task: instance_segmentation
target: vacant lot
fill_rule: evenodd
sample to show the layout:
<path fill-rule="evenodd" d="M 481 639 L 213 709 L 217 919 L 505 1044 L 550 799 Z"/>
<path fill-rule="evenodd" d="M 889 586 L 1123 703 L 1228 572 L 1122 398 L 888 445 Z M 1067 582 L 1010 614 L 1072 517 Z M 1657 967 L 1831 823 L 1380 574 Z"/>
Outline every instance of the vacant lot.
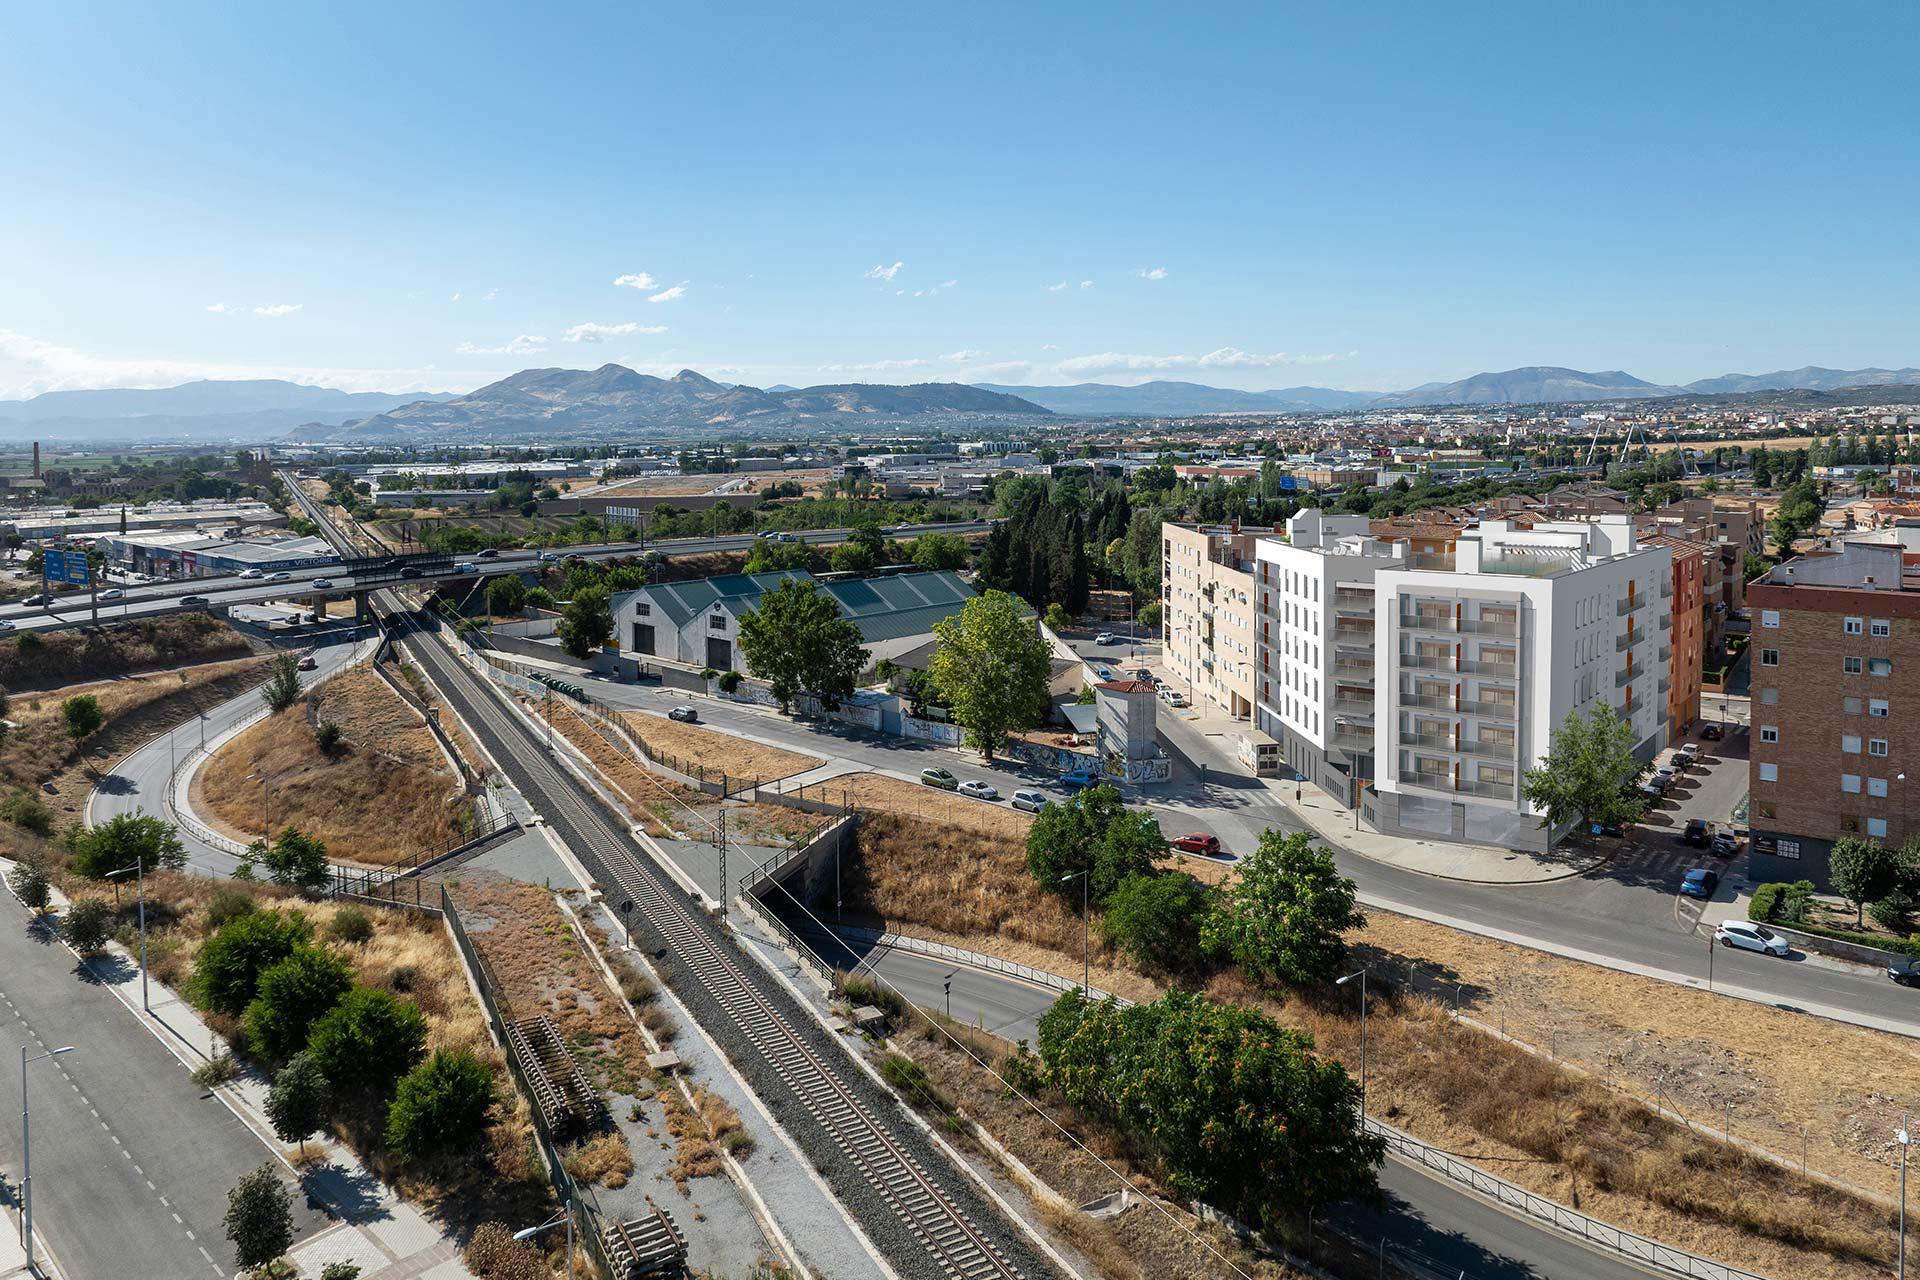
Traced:
<path fill-rule="evenodd" d="M 192 801 L 196 810 L 244 840 L 291 824 L 325 841 L 332 859 L 384 866 L 428 849 L 444 847 L 461 829 L 469 811 L 457 779 L 428 729 L 380 677 L 365 667 L 337 675 L 291 707 L 250 728 L 217 751 L 195 776 Z M 341 726 L 340 741 L 331 754 L 319 748 L 315 727 L 329 720 Z"/>
<path fill-rule="evenodd" d="M 0 687 L 15 693 L 52 688 L 84 679 L 108 679 L 163 667 L 174 667 L 248 655 L 252 651 L 246 639 L 225 624 L 200 613 L 185 613 L 132 623 L 107 623 L 98 631 L 67 630 L 44 635 L 25 633 L 0 642 Z"/>
<path fill-rule="evenodd" d="M 819 758 L 674 721 L 655 715 L 625 712 L 619 717 L 629 732 L 652 752 L 678 758 L 681 773 L 694 772 L 685 765 L 694 764 L 714 774 L 770 780 L 791 776 L 820 766 L 824 762 Z"/>

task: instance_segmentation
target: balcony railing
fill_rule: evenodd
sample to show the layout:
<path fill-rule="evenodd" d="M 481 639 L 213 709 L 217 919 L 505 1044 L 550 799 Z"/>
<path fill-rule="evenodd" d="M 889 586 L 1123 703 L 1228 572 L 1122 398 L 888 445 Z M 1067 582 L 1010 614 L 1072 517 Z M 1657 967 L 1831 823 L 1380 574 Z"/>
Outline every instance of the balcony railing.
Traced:
<path fill-rule="evenodd" d="M 1657 652 L 1658 660 L 1662 663 L 1666 663 L 1670 661 L 1672 652 L 1672 648 L 1670 644 L 1663 644 L 1658 647 Z"/>
<path fill-rule="evenodd" d="M 1616 637 L 1615 652 L 1624 652 L 1635 645 L 1643 642 L 1648 637 L 1646 632 L 1630 632 Z"/>
<path fill-rule="evenodd" d="M 1671 685 L 1670 677 L 1663 675 L 1657 680 L 1657 688 L 1659 693 L 1664 694 L 1670 691 Z"/>
<path fill-rule="evenodd" d="M 1616 613 L 1617 617 L 1625 617 L 1646 607 L 1647 602 L 1645 597 L 1641 596 L 1622 598 L 1617 602 Z"/>
<path fill-rule="evenodd" d="M 1372 753 L 1375 748 L 1375 736 L 1369 732 L 1335 731 L 1329 738 L 1330 745 L 1342 750 Z"/>
<path fill-rule="evenodd" d="M 1434 710 L 1454 713 L 1460 709 L 1452 697 L 1422 695 L 1403 692 L 1399 695 L 1397 705 L 1403 708 Z"/>
<path fill-rule="evenodd" d="M 1422 631 L 1440 634 L 1473 634 L 1513 639 L 1518 638 L 1519 630 L 1517 622 L 1464 618 L 1456 621 L 1452 615 L 1432 615 L 1403 611 L 1399 616 L 1399 625 L 1402 630 Z"/>
<path fill-rule="evenodd" d="M 1658 629 L 1662 632 L 1670 631 L 1672 626 L 1672 614 L 1668 612 L 1660 615 L 1658 619 Z"/>
<path fill-rule="evenodd" d="M 1400 745 L 1411 749 L 1432 751 L 1499 760 L 1513 760 L 1517 751 L 1517 741 L 1487 741 L 1469 738 L 1455 740 L 1447 735 L 1431 735 L 1402 732 L 1399 738 Z"/>
<path fill-rule="evenodd" d="M 1460 704 L 1460 709 L 1463 713 L 1510 722 L 1514 722 L 1517 718 L 1518 707 L 1516 702 L 1465 700 Z"/>
<path fill-rule="evenodd" d="M 1363 678 L 1370 683 L 1375 671 L 1375 663 L 1371 654 L 1343 654 L 1336 652 L 1333 666 L 1335 671 L 1344 678 L 1355 679 Z"/>
<path fill-rule="evenodd" d="M 1356 698 L 1336 697 L 1332 704 L 1335 713 L 1343 715 L 1370 717 L 1374 714 L 1375 704 L 1371 698 Z"/>
<path fill-rule="evenodd" d="M 1615 672 L 1614 683 L 1616 689 L 1627 686 L 1631 681 L 1645 674 L 1644 670 L 1623 669 Z"/>
<path fill-rule="evenodd" d="M 1399 780 L 1402 784 L 1419 786 L 1431 789 L 1450 792 L 1456 789 L 1451 773 L 1425 773 L 1409 770 L 1402 770 L 1399 774 Z"/>
<path fill-rule="evenodd" d="M 1506 800 L 1513 800 L 1515 796 L 1515 788 L 1513 783 L 1493 783 L 1471 780 L 1459 782 L 1456 790 L 1464 794 L 1469 794 L 1478 797 Z"/>

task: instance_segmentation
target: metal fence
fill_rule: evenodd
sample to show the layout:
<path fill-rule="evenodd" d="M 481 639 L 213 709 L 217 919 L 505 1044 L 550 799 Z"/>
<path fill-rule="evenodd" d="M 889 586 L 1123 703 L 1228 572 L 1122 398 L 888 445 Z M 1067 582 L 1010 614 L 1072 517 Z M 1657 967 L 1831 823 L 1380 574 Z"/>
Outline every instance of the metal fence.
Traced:
<path fill-rule="evenodd" d="M 422 873 L 443 862 L 496 837 L 521 827 L 518 818 L 508 812 L 486 813 L 484 796 L 481 800 L 483 819 L 469 830 L 449 832 L 440 844 L 417 851 L 406 859 L 385 868 L 363 870 L 334 865 L 329 894 L 335 897 L 349 897 L 432 912 L 440 909 L 432 902 L 433 890 L 425 886 Z"/>

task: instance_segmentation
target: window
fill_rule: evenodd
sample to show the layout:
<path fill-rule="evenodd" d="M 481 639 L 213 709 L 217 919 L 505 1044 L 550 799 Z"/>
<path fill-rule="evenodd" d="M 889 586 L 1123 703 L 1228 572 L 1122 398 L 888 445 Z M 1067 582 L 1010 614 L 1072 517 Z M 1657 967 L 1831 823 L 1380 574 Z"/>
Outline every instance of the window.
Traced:
<path fill-rule="evenodd" d="M 1885 619 L 1873 619 L 1870 624 L 1872 637 L 1885 638 L 1890 637 L 1890 621 Z"/>
<path fill-rule="evenodd" d="M 1778 649 L 1764 648 L 1761 651 L 1761 661 L 1763 666 L 1779 667 L 1780 663 Z"/>
<path fill-rule="evenodd" d="M 1867 664 L 1868 673 L 1872 676 L 1884 678 L 1890 676 L 1892 671 L 1892 663 L 1890 659 L 1882 658 L 1870 658 Z"/>
<path fill-rule="evenodd" d="M 727 621 L 727 616 L 723 613 L 717 613 L 710 616 L 710 630 L 717 631 L 722 631 L 726 629 Z"/>
<path fill-rule="evenodd" d="M 1778 743 L 1778 730 L 1776 726 L 1769 725 L 1760 727 L 1760 742 L 1765 743 Z"/>
<path fill-rule="evenodd" d="M 1766 687 L 1761 690 L 1761 702 L 1765 705 L 1777 705 L 1779 698 L 1779 690 L 1775 687 Z"/>
<path fill-rule="evenodd" d="M 1841 739 L 1841 748 L 1843 753 L 1858 754 L 1862 751 L 1862 739 L 1856 735 L 1843 735 Z"/>
<path fill-rule="evenodd" d="M 1875 738 L 1868 741 L 1868 755 L 1885 758 L 1889 755 L 1889 745 L 1886 739 Z"/>
<path fill-rule="evenodd" d="M 1843 774 L 1840 777 L 1840 788 L 1843 793 L 1852 794 L 1857 794 L 1861 792 L 1861 775 Z"/>
<path fill-rule="evenodd" d="M 1885 798 L 1888 794 L 1888 783 L 1887 779 L 1868 777 L 1867 782 L 1867 795 Z"/>
<path fill-rule="evenodd" d="M 1759 773 L 1759 779 L 1764 782 L 1774 782 L 1778 780 L 1778 765 L 1770 762 L 1763 762 L 1758 765 Z"/>
<path fill-rule="evenodd" d="M 635 604 L 635 612 L 637 616 L 651 616 L 651 607 L 650 603 L 642 601 Z"/>
<path fill-rule="evenodd" d="M 1884 838 L 1888 833 L 1888 824 L 1886 819 L 1870 817 L 1867 821 L 1867 834 L 1873 837 Z"/>
<path fill-rule="evenodd" d="M 1843 659 L 1843 669 L 1846 674 L 1852 675 L 1861 674 L 1864 669 L 1864 661 L 1860 656 L 1846 655 Z"/>
<path fill-rule="evenodd" d="M 1864 619 L 1857 617 L 1845 617 L 1843 624 L 1843 634 L 1851 636 L 1857 636 L 1863 634 L 1864 624 Z"/>
<path fill-rule="evenodd" d="M 1844 697 L 1843 702 L 1843 713 L 1847 715 L 1861 715 L 1863 705 L 1862 700 L 1857 697 Z"/>
<path fill-rule="evenodd" d="M 1778 628 L 1780 624 L 1780 613 L 1776 610 L 1763 610 L 1761 616 L 1761 625 L 1765 628 Z"/>
<path fill-rule="evenodd" d="M 1870 699 L 1868 703 L 1868 715 L 1872 717 L 1887 718 L 1890 713 L 1890 708 L 1887 700 L 1879 699 Z"/>

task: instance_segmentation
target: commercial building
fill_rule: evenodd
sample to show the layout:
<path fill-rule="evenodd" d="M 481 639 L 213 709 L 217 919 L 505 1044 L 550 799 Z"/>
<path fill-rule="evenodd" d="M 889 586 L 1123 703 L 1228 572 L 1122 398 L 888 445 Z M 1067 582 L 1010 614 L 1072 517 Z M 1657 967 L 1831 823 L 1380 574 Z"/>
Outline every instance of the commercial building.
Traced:
<path fill-rule="evenodd" d="M 1255 549 L 1259 539 L 1276 536 L 1277 528 L 1162 523 L 1163 555 L 1161 590 L 1164 665 L 1189 688 L 1195 706 L 1242 720 L 1252 719 L 1255 695 L 1254 675 L 1257 658 L 1254 588 Z"/>
<path fill-rule="evenodd" d="M 273 572 L 335 564 L 340 560 L 329 544 L 319 537 L 286 536 L 274 537 L 216 538 L 191 530 L 136 532 L 91 540 L 105 549 L 110 563 L 117 567 L 165 578 L 182 578 L 223 576 L 249 569 Z"/>
<path fill-rule="evenodd" d="M 0 532 L 14 533 L 28 540 L 56 539 L 122 531 L 168 529 L 226 529 L 238 526 L 284 526 L 288 520 L 285 513 L 265 503 L 251 500 L 234 502 L 208 499 L 185 502 L 159 502 L 142 506 L 101 506 L 89 509 L 54 507 L 12 513 L 0 522 Z"/>
<path fill-rule="evenodd" d="M 1829 886 L 1828 854 L 1839 839 L 1861 836 L 1894 846 L 1920 830 L 1920 784 L 1908 776 L 1920 760 L 1920 696 L 1912 692 L 1920 664 L 1920 583 L 1908 569 L 1900 545 L 1848 542 L 1805 554 L 1774 568 L 1747 588 L 1753 626 L 1751 644 L 1750 877 L 1762 881 L 1810 879 L 1822 889 Z"/>

